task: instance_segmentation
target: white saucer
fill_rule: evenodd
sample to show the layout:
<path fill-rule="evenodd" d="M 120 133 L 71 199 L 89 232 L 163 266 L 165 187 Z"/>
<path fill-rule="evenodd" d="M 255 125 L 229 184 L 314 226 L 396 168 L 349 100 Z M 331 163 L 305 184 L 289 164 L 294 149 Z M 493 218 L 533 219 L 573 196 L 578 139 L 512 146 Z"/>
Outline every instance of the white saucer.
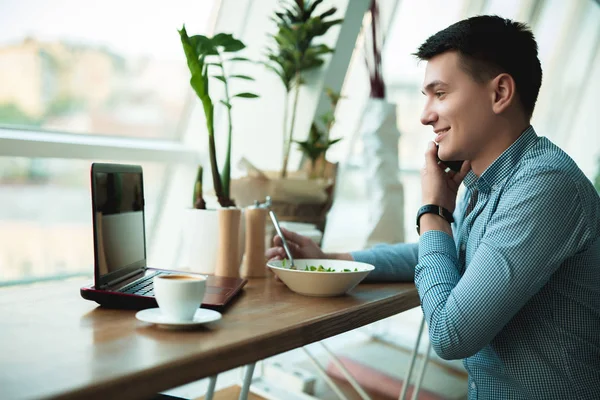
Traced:
<path fill-rule="evenodd" d="M 146 322 L 173 329 L 190 328 L 218 320 L 222 318 L 222 314 L 216 311 L 212 310 L 199 308 L 195 314 L 193 320 L 187 320 L 179 321 L 166 318 L 162 313 L 159 308 L 152 308 L 139 311 L 135 315 L 137 319 Z"/>

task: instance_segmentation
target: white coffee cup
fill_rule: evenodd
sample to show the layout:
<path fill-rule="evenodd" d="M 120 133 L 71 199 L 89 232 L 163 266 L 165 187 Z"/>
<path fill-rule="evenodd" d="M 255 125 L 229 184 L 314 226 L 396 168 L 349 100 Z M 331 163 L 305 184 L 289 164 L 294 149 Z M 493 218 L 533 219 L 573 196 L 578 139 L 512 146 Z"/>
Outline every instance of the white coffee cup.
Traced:
<path fill-rule="evenodd" d="M 159 275 L 154 277 L 154 291 L 156 300 L 163 315 L 170 320 L 177 321 L 189 321 L 193 319 L 195 313 L 201 304 L 206 290 L 206 278 L 203 276 L 196 276 L 181 274 L 173 274 L 171 275 Z"/>

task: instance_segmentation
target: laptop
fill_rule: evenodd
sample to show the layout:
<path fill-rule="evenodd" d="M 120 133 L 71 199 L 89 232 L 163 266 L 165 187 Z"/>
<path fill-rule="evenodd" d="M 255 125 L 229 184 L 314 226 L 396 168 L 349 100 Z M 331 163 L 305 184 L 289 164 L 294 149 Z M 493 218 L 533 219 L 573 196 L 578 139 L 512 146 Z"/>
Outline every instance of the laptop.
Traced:
<path fill-rule="evenodd" d="M 103 306 L 112 308 L 135 309 L 153 308 L 158 306 L 153 292 L 153 279 L 156 275 L 177 273 L 194 274 L 189 272 L 150 268 L 146 263 L 145 209 L 142 166 L 136 165 L 93 163 L 91 167 L 91 185 L 94 251 L 94 284 L 80 288 L 80 295 L 85 299 L 94 301 Z M 201 307 L 222 311 L 241 291 L 248 280 L 239 278 L 219 277 L 208 275 L 206 291 Z"/>

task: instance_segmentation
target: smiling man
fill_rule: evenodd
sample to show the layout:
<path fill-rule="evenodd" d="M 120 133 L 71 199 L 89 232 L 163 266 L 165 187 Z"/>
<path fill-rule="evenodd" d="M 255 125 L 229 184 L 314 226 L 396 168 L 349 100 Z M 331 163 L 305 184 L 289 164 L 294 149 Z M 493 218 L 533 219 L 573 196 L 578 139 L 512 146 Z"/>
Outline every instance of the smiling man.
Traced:
<path fill-rule="evenodd" d="M 526 25 L 494 16 L 479 16 L 458 22 L 430 37 L 418 50 L 417 57 L 427 62 L 423 91 L 427 99 L 420 121 L 432 127 L 439 150 L 433 141 L 429 143 L 421 176 L 423 206 L 417 211 L 418 244 L 379 245 L 367 250 L 340 254 L 325 254 L 307 238 L 285 231 L 297 258 L 340 258 L 368 262 L 377 267 L 367 279 L 393 281 L 414 279 L 429 328 L 430 340 L 437 354 L 446 359 L 462 359 L 469 374 L 469 399 L 600 399 L 600 198 L 590 182 L 570 157 L 546 138 L 537 135 L 530 123 L 542 78 L 535 39 Z M 275 247 L 267 251 L 268 258 L 284 257 L 280 238 L 275 238 Z M 448 170 L 440 160 L 466 160 L 459 171 Z M 457 204 L 458 188 L 463 183 L 467 187 Z"/>

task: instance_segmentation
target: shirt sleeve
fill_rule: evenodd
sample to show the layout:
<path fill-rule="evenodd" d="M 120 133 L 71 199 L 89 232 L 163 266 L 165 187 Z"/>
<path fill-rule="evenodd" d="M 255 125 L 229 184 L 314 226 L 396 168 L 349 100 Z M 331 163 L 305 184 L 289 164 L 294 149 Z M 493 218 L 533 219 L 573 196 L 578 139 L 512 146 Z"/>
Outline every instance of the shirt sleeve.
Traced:
<path fill-rule="evenodd" d="M 365 281 L 378 281 L 382 282 L 407 281 L 413 281 L 415 268 L 418 257 L 418 243 L 400 243 L 398 244 L 383 244 L 377 245 L 367 250 L 357 251 L 350 253 L 355 261 L 368 263 L 374 265 L 375 269 L 366 276 Z"/>
<path fill-rule="evenodd" d="M 433 347 L 442 358 L 459 359 L 471 356 L 486 346 L 526 303 L 534 295 L 542 288 L 565 259 L 576 251 L 589 233 L 581 207 L 577 186 L 565 172 L 541 168 L 516 178 L 504 188 L 491 218 L 487 223 L 478 246 L 463 276 L 460 276 L 456 249 L 452 237 L 440 231 L 428 231 L 422 235 L 419 246 L 419 262 L 416 267 L 415 282 L 421 299 L 423 311 L 429 326 L 429 335 Z"/>

